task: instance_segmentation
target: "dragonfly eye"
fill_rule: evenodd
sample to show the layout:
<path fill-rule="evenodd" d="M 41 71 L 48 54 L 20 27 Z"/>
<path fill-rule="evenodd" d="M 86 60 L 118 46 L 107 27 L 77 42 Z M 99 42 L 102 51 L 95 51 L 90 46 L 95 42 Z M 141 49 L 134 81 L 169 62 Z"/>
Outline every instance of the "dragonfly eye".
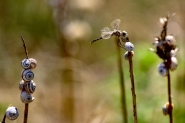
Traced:
<path fill-rule="evenodd" d="M 128 35 L 126 31 L 122 31 L 122 34 L 120 34 L 124 37 L 128 37 L 126 36 Z"/>

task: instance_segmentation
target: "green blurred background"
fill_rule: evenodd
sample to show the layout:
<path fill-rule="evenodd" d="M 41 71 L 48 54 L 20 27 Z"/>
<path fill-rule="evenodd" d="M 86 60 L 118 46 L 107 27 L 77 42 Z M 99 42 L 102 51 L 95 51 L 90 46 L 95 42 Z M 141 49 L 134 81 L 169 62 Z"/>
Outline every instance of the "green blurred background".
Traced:
<path fill-rule="evenodd" d="M 119 74 L 117 67 L 117 57 L 116 46 L 113 38 L 106 40 L 102 40 L 94 44 L 90 45 L 90 41 L 100 37 L 100 30 L 104 27 L 110 27 L 110 23 L 117 18 L 121 19 L 120 30 L 127 30 L 130 40 L 135 45 L 133 62 L 136 87 L 138 119 L 138 123 L 165 123 L 169 122 L 169 117 L 162 114 L 162 107 L 167 101 L 167 78 L 161 77 L 157 71 L 157 66 L 163 61 L 153 53 L 148 51 L 148 48 L 153 47 L 152 43 L 154 37 L 160 34 L 161 28 L 159 24 L 159 17 L 166 16 L 168 12 L 177 14 L 169 21 L 168 35 L 172 33 L 175 36 L 179 50 L 177 54 L 179 65 L 177 70 L 171 73 L 172 85 L 172 91 L 174 107 L 174 123 L 185 123 L 185 62 L 183 46 L 185 46 L 184 40 L 185 26 L 185 0 L 168 0 L 164 1 L 158 0 L 153 1 L 147 0 L 56 0 L 20 0 L 16 1 L 12 0 L 0 0 L 0 117 L 2 118 L 7 107 L 11 104 L 17 107 L 19 111 L 19 118 L 12 123 L 19 123 L 23 121 L 24 104 L 19 100 L 20 92 L 18 85 L 21 80 L 21 73 L 22 69 L 20 63 L 25 57 L 24 51 L 20 35 L 24 36 L 29 53 L 29 57 L 35 58 L 38 62 L 38 67 L 32 71 L 36 74 L 34 80 L 37 85 L 36 91 L 33 95 L 36 99 L 29 105 L 29 114 L 28 123 L 123 123 L 120 96 Z M 128 62 L 123 59 L 126 94 L 126 100 L 129 123 L 133 123 L 132 101 Z M 122 57 L 125 50 L 121 48 Z M 9 123 L 13 121 L 6 121 Z"/>

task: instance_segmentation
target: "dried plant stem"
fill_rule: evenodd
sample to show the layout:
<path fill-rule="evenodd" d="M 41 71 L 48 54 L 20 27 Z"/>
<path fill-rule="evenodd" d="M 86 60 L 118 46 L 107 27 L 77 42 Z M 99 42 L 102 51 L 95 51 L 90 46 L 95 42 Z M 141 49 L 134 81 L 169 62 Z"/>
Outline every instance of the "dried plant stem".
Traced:
<path fill-rule="evenodd" d="M 171 83 L 170 76 L 170 72 L 169 70 L 167 75 L 168 87 L 168 95 L 169 109 L 169 115 L 170 123 L 173 123 L 173 119 L 172 110 L 172 105 L 171 92 Z"/>
<path fill-rule="evenodd" d="M 23 36 L 21 36 L 22 42 L 23 42 L 23 46 L 25 51 L 26 57 L 28 60 L 28 53 L 25 42 Z"/>
<path fill-rule="evenodd" d="M 130 71 L 129 69 L 130 73 L 131 85 L 132 96 L 133 100 L 133 109 L 134 123 L 135 123 L 139 122 L 137 120 L 137 113 L 136 100 L 135 87 L 134 81 L 133 68 L 132 58 L 133 57 L 129 57 L 129 67 Z M 130 51 L 128 55 L 130 56 L 131 54 L 131 53 Z"/>
<path fill-rule="evenodd" d="M 23 123 L 27 123 L 28 115 L 28 110 L 29 104 L 25 104 L 24 117 Z M 25 53 L 27 60 L 29 57 L 28 56 L 28 52 L 26 46 L 26 44 L 22 35 L 21 38 L 22 40 Z"/>
<path fill-rule="evenodd" d="M 115 39 L 117 49 L 118 59 L 117 60 L 119 73 L 120 79 L 121 93 L 121 99 L 122 109 L 123 119 L 124 123 L 128 123 L 127 114 L 126 97 L 125 94 L 125 87 L 124 82 L 125 84 L 124 79 L 124 73 L 123 69 L 122 62 L 121 50 L 120 49 L 117 45 L 117 40 L 120 40 L 116 38 L 116 41 Z"/>
<path fill-rule="evenodd" d="M 5 122 L 6 118 L 6 114 L 5 112 L 3 119 L 4 120 L 0 123 L 7 123 Z"/>
<path fill-rule="evenodd" d="M 29 104 L 25 104 L 24 116 L 24 120 L 23 123 L 27 123 L 28 115 L 28 110 Z"/>

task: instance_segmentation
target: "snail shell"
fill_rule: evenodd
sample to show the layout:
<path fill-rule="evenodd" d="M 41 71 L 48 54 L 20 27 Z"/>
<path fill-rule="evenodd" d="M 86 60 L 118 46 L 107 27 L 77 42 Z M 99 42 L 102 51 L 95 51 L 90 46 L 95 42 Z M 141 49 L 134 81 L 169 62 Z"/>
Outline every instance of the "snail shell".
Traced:
<path fill-rule="evenodd" d="M 34 73 L 30 70 L 23 70 L 22 73 L 22 79 L 25 81 L 31 81 L 34 77 Z"/>
<path fill-rule="evenodd" d="M 19 114 L 17 108 L 13 106 L 9 107 L 8 107 L 6 111 L 6 117 L 10 120 L 14 120 L 18 118 Z"/>
<path fill-rule="evenodd" d="M 161 63 L 158 67 L 158 71 L 161 76 L 166 76 L 168 71 L 167 68 L 166 68 L 164 63 Z"/>
<path fill-rule="evenodd" d="M 21 101 L 26 104 L 27 104 L 33 101 L 34 99 L 34 97 L 32 95 L 25 91 L 22 91 L 20 97 Z"/>
<path fill-rule="evenodd" d="M 176 46 L 176 42 L 175 38 L 171 35 L 167 35 L 165 38 L 165 39 L 169 45 L 174 46 Z"/>
<path fill-rule="evenodd" d="M 21 91 L 24 87 L 24 80 L 22 80 L 19 84 L 19 88 Z"/>
<path fill-rule="evenodd" d="M 21 63 L 21 65 L 23 68 L 24 69 L 29 69 L 31 67 L 31 63 L 29 59 L 23 59 Z"/>
<path fill-rule="evenodd" d="M 168 108 L 166 107 L 166 103 L 162 108 L 162 111 L 164 115 L 167 115 L 168 113 Z"/>
<path fill-rule="evenodd" d="M 25 90 L 29 93 L 33 93 L 35 91 L 36 87 L 36 83 L 32 80 L 30 82 L 26 82 L 25 85 Z"/>
<path fill-rule="evenodd" d="M 30 69 L 34 69 L 37 65 L 37 61 L 35 59 L 31 58 L 29 58 L 29 60 L 31 64 L 30 65 Z"/>
<path fill-rule="evenodd" d="M 125 49 L 130 52 L 133 51 L 134 47 L 134 45 L 130 42 L 126 42 L 125 45 Z"/>
<path fill-rule="evenodd" d="M 171 61 L 170 70 L 172 71 L 176 70 L 178 65 L 178 61 L 177 61 L 176 57 L 172 56 L 174 57 L 171 57 Z"/>

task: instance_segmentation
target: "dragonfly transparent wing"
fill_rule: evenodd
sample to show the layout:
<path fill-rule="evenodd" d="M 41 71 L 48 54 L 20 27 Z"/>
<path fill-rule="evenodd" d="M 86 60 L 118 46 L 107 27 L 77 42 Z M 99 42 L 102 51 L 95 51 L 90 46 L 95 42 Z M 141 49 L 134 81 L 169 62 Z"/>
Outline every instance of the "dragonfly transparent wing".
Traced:
<path fill-rule="evenodd" d="M 112 31 L 107 27 L 106 27 L 101 30 L 102 34 L 101 32 L 101 37 L 104 39 L 109 39 L 111 36 L 113 32 L 114 31 Z"/>
<path fill-rule="evenodd" d="M 114 20 L 111 24 L 111 25 L 114 30 L 118 30 L 119 28 L 119 24 L 120 26 L 121 20 L 119 19 Z"/>

